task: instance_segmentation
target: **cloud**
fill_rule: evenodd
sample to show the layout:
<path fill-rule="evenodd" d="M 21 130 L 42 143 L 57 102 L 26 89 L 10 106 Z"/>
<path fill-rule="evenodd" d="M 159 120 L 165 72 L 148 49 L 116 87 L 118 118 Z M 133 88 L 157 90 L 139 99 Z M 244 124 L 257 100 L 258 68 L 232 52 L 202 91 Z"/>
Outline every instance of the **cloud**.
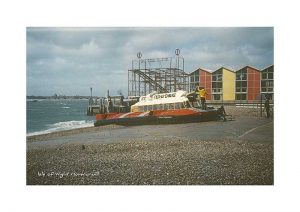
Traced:
<path fill-rule="evenodd" d="M 27 95 L 51 95 L 58 93 L 69 95 L 89 95 L 89 87 L 93 87 L 94 95 L 104 95 L 108 88 L 113 94 L 121 91 L 127 95 L 127 72 L 131 67 L 131 61 L 137 59 L 136 54 L 141 51 L 144 58 L 174 57 L 176 48 L 181 49 L 181 56 L 185 58 L 185 71 L 189 73 L 200 67 L 215 70 L 221 66 L 225 66 L 234 69 L 239 69 L 246 65 L 251 65 L 258 68 L 263 68 L 273 63 L 274 45 L 274 33 L 273 28 L 253 27 L 249 28 L 27 28 Z"/>

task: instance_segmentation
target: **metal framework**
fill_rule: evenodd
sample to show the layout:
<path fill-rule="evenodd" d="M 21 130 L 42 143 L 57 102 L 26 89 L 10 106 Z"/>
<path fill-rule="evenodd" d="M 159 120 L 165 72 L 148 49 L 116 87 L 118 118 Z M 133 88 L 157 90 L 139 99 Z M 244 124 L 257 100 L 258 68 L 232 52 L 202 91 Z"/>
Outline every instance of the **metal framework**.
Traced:
<path fill-rule="evenodd" d="M 132 60 L 132 68 L 128 72 L 128 96 L 141 96 L 146 95 L 154 91 L 161 93 L 166 92 L 174 92 L 178 90 L 189 90 L 189 85 L 188 74 L 184 72 L 184 58 L 179 56 L 180 52 L 178 48 L 175 52 L 177 56 L 173 57 L 150 59 L 141 59 L 142 55 L 141 52 L 137 54 L 139 60 Z"/>

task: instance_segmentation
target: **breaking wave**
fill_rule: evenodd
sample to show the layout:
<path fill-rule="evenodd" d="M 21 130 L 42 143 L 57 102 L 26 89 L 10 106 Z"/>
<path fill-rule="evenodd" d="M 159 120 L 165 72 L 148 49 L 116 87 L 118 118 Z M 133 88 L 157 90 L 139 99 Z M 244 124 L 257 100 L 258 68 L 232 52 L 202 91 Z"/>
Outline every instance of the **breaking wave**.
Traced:
<path fill-rule="evenodd" d="M 48 125 L 48 129 L 46 130 L 36 132 L 28 133 L 27 132 L 27 136 L 38 135 L 61 131 L 74 129 L 88 127 L 94 126 L 94 121 L 85 121 L 87 120 L 75 121 L 74 120 L 72 121 L 60 122 L 53 124 Z"/>

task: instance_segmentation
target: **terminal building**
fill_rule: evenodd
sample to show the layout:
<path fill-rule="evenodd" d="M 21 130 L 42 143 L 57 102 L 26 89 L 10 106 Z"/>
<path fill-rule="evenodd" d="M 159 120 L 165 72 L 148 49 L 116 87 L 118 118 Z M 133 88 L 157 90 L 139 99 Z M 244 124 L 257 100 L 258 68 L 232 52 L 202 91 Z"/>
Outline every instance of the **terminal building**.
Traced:
<path fill-rule="evenodd" d="M 273 91 L 274 77 L 273 75 L 274 71 L 274 64 L 262 70 L 260 70 L 251 66 L 246 66 L 236 71 L 230 69 L 225 67 L 222 67 L 214 71 L 202 68 L 196 70 L 190 74 L 190 91 L 195 90 L 196 86 L 204 87 L 208 94 L 207 94 L 206 98 L 207 100 L 227 102 L 234 101 L 245 101 L 250 102 L 258 100 L 263 99 L 268 95 L 273 100 L 274 89 Z"/>
<path fill-rule="evenodd" d="M 260 70 L 251 66 L 246 66 L 236 71 L 233 70 L 226 67 L 221 67 L 216 70 L 210 70 L 202 68 L 199 68 L 191 73 L 190 74 L 185 72 L 185 63 L 184 58 L 180 56 L 180 49 L 175 49 L 175 56 L 160 58 L 151 58 L 143 59 L 141 51 L 137 55 L 138 59 L 132 60 L 132 67 L 128 71 L 128 96 L 136 98 L 146 95 L 155 91 L 162 93 L 175 92 L 179 90 L 194 91 L 197 86 L 205 88 L 207 92 L 206 99 L 212 102 L 228 102 L 228 103 L 236 101 L 244 102 L 253 102 L 267 96 L 273 99 L 274 92 L 273 88 L 274 80 L 274 65 L 272 65 Z"/>

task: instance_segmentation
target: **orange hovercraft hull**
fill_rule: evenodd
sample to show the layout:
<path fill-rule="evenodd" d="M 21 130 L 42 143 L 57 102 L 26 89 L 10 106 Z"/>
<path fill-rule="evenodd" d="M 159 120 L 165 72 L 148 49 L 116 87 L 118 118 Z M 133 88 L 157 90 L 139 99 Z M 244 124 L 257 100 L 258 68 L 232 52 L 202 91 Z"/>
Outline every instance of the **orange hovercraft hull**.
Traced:
<path fill-rule="evenodd" d="M 100 114 L 96 114 L 96 122 L 93 124 L 96 126 L 100 126 L 112 124 L 128 126 L 133 125 L 140 125 L 163 124 L 170 124 L 189 123 L 196 122 L 218 120 L 218 111 L 215 109 L 203 110 L 192 108 L 188 109 L 168 110 L 159 110 L 143 112 L 116 113 Z"/>

